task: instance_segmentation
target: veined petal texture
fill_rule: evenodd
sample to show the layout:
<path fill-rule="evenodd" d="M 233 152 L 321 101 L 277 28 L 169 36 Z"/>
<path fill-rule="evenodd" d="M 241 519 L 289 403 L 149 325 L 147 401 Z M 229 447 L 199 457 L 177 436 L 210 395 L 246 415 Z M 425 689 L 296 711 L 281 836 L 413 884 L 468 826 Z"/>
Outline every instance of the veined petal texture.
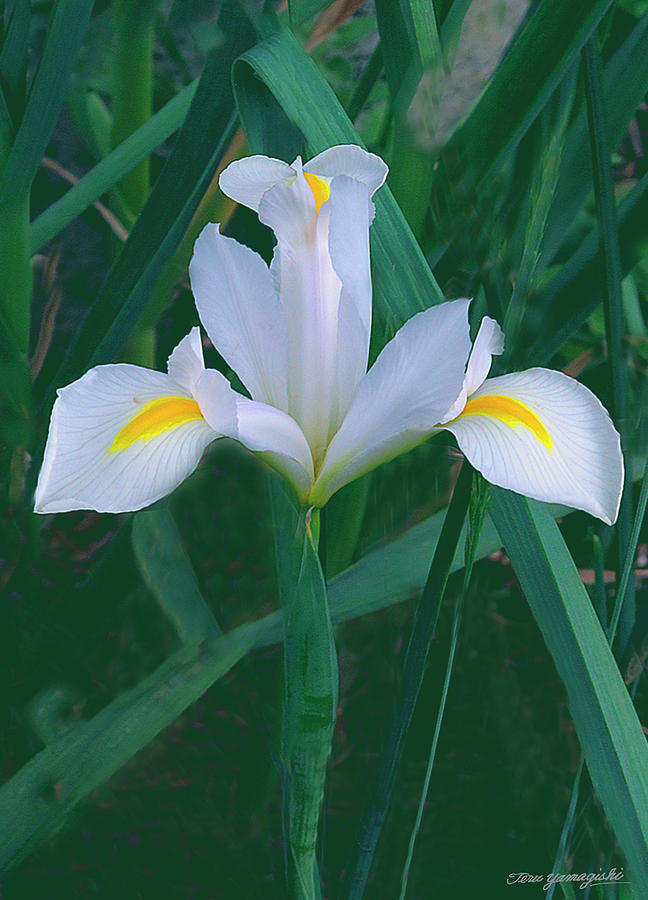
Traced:
<path fill-rule="evenodd" d="M 469 300 L 457 300 L 433 307 L 412 317 L 383 349 L 373 366 L 360 384 L 347 415 L 330 445 L 323 465 L 316 481 L 310 500 L 316 505 L 323 505 L 336 490 L 363 473 L 413 447 L 434 432 L 442 416 L 461 392 L 470 344 L 468 321 Z"/>
<path fill-rule="evenodd" d="M 285 318 L 270 271 L 259 255 L 233 239 L 220 234 L 218 224 L 209 224 L 204 228 L 196 242 L 189 269 L 191 284 L 200 318 L 214 346 L 237 374 L 253 398 L 284 408 L 287 402 L 286 383 L 287 340 Z"/>
<path fill-rule="evenodd" d="M 102 512 L 121 512 L 141 509 L 169 493 L 196 468 L 206 446 L 220 435 L 207 424 L 191 392 L 165 374 L 126 364 L 96 366 L 78 380 L 59 391 L 52 413 L 46 449 L 35 495 L 35 511 L 45 513 L 90 509 Z"/>
<path fill-rule="evenodd" d="M 619 437 L 607 412 L 594 394 L 575 380 L 562 373 L 541 368 L 533 368 L 526 371 L 488 379 L 469 399 L 462 413 L 453 421 L 443 426 L 455 435 L 460 448 L 470 462 L 491 483 L 542 501 L 560 503 L 586 511 L 610 524 L 616 520 L 623 484 L 623 462 Z"/>
<path fill-rule="evenodd" d="M 296 174 L 293 168 L 283 161 L 262 155 L 253 155 L 230 163 L 220 176 L 219 185 L 223 193 L 235 201 L 258 212 L 261 199 L 268 190 L 279 183 L 288 183 Z"/>

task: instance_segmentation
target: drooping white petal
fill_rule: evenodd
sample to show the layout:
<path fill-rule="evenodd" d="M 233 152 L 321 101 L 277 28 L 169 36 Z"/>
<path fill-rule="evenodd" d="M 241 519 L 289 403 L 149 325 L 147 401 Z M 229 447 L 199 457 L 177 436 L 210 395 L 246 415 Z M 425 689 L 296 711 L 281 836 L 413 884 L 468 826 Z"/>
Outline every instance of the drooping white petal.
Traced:
<path fill-rule="evenodd" d="M 225 434 L 238 441 L 250 450 L 258 453 L 274 468 L 281 472 L 295 487 L 302 497 L 306 497 L 313 483 L 313 461 L 308 443 L 298 424 L 286 413 L 265 403 L 250 400 L 235 392 L 224 377 L 214 370 L 206 370 L 197 386 L 196 395 L 207 422 L 222 428 L 222 410 L 227 404 L 226 395 L 232 396 L 236 405 L 236 420 Z"/>
<path fill-rule="evenodd" d="M 333 178 L 339 175 L 346 175 L 364 184 L 369 188 L 370 196 L 384 183 L 388 173 L 388 167 L 380 157 L 356 145 L 340 145 L 329 148 L 318 155 L 304 165 L 304 170 L 324 178 Z"/>
<path fill-rule="evenodd" d="M 332 264 L 328 241 L 331 202 L 324 202 L 318 214 L 313 192 L 303 175 L 299 174 L 290 185 L 273 188 L 263 197 L 259 212 L 259 219 L 274 228 L 278 241 L 272 268 L 278 285 L 286 322 L 288 355 L 287 371 L 288 405 L 278 404 L 296 420 L 305 434 L 316 459 L 323 453 L 330 438 L 339 425 L 337 352 L 341 282 Z"/>
<path fill-rule="evenodd" d="M 483 382 L 489 373 L 493 356 L 501 355 L 504 350 L 504 334 L 498 323 L 486 315 L 482 320 L 469 357 L 466 373 L 465 387 L 468 398 Z"/>
<path fill-rule="evenodd" d="M 470 300 L 457 300 L 425 310 L 411 318 L 385 347 L 370 370 L 360 384 L 351 406 L 338 432 L 333 439 L 311 495 L 311 502 L 322 506 L 335 491 L 356 477 L 412 447 L 433 433 L 443 415 L 461 391 L 470 343 L 467 313 Z"/>
<path fill-rule="evenodd" d="M 253 397 L 283 407 L 286 403 L 286 363 L 287 343 L 285 319 L 272 277 L 266 264 L 258 254 L 234 240 L 219 233 L 218 224 L 209 224 L 204 228 L 196 242 L 189 269 L 191 284 L 200 318 L 214 346 L 237 374 Z"/>
<path fill-rule="evenodd" d="M 330 189 L 330 216 L 328 242 L 332 265 L 341 282 L 341 291 L 338 315 L 337 374 L 338 412 L 341 417 L 346 413 L 358 385 L 365 373 L 368 364 L 372 311 L 372 292 L 369 239 L 369 228 L 374 212 L 367 186 L 344 175 L 333 178 Z"/>
<path fill-rule="evenodd" d="M 230 198 L 258 212 L 259 204 L 264 193 L 277 184 L 289 182 L 295 176 L 295 172 L 291 166 L 281 160 L 261 155 L 253 155 L 230 163 L 220 176 L 219 185 L 222 191 Z"/>
<path fill-rule="evenodd" d="M 459 417 L 443 426 L 455 435 L 460 448 L 472 465 L 492 483 L 542 501 L 560 503 L 584 510 L 610 524 L 616 520 L 623 483 L 623 464 L 619 437 L 604 407 L 592 392 L 565 374 L 541 368 L 534 368 L 526 371 L 489 379 L 473 394 Z"/>
<path fill-rule="evenodd" d="M 179 343 L 168 358 L 167 369 L 170 378 L 190 392 L 194 390 L 196 382 L 204 370 L 204 359 L 199 326 L 194 326 L 186 336 Z"/>
<path fill-rule="evenodd" d="M 196 468 L 206 446 L 220 435 L 207 424 L 189 390 L 166 375 L 128 364 L 96 366 L 78 380 L 59 391 L 53 409 L 46 448 L 35 496 L 35 511 L 43 513 L 88 509 L 104 512 L 121 512 L 141 509 L 169 493 Z"/>

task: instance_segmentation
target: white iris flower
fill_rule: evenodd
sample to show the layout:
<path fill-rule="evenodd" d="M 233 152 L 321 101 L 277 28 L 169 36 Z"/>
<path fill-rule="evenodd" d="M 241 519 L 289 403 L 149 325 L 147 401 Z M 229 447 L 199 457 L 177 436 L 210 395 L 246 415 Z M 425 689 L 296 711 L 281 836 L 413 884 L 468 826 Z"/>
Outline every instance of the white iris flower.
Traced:
<path fill-rule="evenodd" d="M 605 409 L 590 391 L 562 373 L 540 368 L 488 379 L 492 355 L 503 352 L 503 334 L 494 320 L 485 317 L 471 350 L 467 299 L 443 303 L 415 315 L 395 334 L 367 373 L 372 310 L 369 229 L 373 216 L 372 194 L 384 181 L 388 170 L 380 158 L 352 145 L 327 149 L 303 167 L 256 155 L 230 164 L 219 181 L 227 196 L 253 209 L 276 234 L 277 244 L 270 268 L 255 252 L 207 225 L 196 242 L 189 273 L 200 319 L 214 346 L 239 377 L 250 397 L 237 393 L 219 371 L 205 369 L 199 329 L 194 327 L 170 355 L 167 375 L 129 364 L 100 365 L 57 393 L 35 499 L 36 512 L 47 513 L 83 509 L 112 512 L 140 510 L 170 492 L 195 469 L 207 445 L 225 435 L 257 453 L 290 481 L 305 505 L 323 506 L 337 489 L 444 428 L 452 432 L 466 457 L 490 482 L 541 500 L 561 503 L 587 511 L 610 524 L 616 519 L 624 477 L 619 438 Z"/>

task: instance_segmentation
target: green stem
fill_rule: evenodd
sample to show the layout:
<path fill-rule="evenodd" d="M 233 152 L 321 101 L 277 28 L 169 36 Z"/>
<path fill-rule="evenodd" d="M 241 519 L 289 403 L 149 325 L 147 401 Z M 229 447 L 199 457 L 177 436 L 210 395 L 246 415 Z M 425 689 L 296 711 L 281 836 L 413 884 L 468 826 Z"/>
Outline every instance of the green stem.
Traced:
<path fill-rule="evenodd" d="M 138 0 L 113 0 L 114 44 L 114 73 L 111 140 L 113 148 L 118 147 L 152 117 L 153 80 L 154 11 L 157 4 L 152 0 L 141 4 Z M 146 204 L 150 189 L 150 161 L 147 155 L 119 181 L 117 203 L 128 224 L 132 224 Z M 151 368 L 155 366 L 155 329 L 138 323 L 124 348 L 125 359 Z"/>
<path fill-rule="evenodd" d="M 279 588 L 284 609 L 284 701 L 281 755 L 284 769 L 284 825 L 289 896 L 295 900 L 319 900 L 321 892 L 316 855 L 319 821 L 323 800 L 326 770 L 331 748 L 337 705 L 337 662 L 326 589 L 317 553 L 319 526 L 319 511 L 305 511 L 277 478 L 270 478 L 270 486 Z"/>

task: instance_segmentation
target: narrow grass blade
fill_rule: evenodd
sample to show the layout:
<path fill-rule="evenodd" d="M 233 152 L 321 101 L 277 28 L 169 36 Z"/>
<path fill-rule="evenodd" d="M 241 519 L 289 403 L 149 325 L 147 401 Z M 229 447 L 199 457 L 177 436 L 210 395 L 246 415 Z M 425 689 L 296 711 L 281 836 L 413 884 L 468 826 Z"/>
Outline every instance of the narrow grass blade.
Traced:
<path fill-rule="evenodd" d="M 627 380 L 623 350 L 624 322 L 621 284 L 622 276 L 610 149 L 608 145 L 600 54 L 597 36 L 595 34 L 583 50 L 584 69 L 597 215 L 599 227 L 601 257 L 605 283 L 604 300 L 608 358 L 611 371 L 612 393 L 611 412 L 613 421 L 621 434 L 625 469 L 631 473 L 632 463 L 626 435 L 626 402 Z M 618 571 L 620 571 L 629 545 L 632 515 L 631 482 L 628 478 L 623 492 L 617 525 L 618 547 Z M 636 611 L 633 585 L 629 585 L 628 594 L 621 597 L 622 623 L 620 638 L 620 653 L 624 654 L 635 620 Z"/>
<path fill-rule="evenodd" d="M 79 376 L 88 366 L 113 360 L 145 307 L 152 287 L 163 266 L 179 244 L 200 201 L 208 187 L 222 155 L 229 144 L 235 127 L 230 71 L 232 62 L 253 38 L 245 20 L 235 8 L 224 7 L 219 22 L 230 38 L 210 59 L 201 78 L 189 112 L 169 158 L 152 191 L 149 200 L 100 291 L 66 358 L 56 370 L 55 360 L 45 362 L 39 383 L 46 386 L 44 403 L 48 404 L 55 388 Z"/>
<path fill-rule="evenodd" d="M 169 509 L 161 506 L 137 513 L 132 519 L 132 543 L 134 555 L 143 580 L 164 613 L 171 620 L 182 643 L 191 645 L 198 644 L 206 638 L 216 636 L 222 633 L 209 607 L 202 596 L 195 573 L 183 545 L 177 526 Z"/>
<path fill-rule="evenodd" d="M 394 108 L 404 114 L 409 106 L 425 69 L 439 64 L 441 60 L 441 46 L 433 3 L 420 0 L 376 0 L 376 12 L 385 69 Z"/>
<path fill-rule="evenodd" d="M 93 0 L 57 0 L 52 11 L 44 50 L 30 89 L 24 114 L 3 172 L 0 184 L 0 204 L 25 195 L 28 191 L 39 166 L 62 105 L 68 80 L 83 40 L 93 8 Z"/>
<path fill-rule="evenodd" d="M 413 714 L 423 679 L 429 651 L 446 585 L 459 542 L 470 499 L 472 476 L 472 468 L 465 462 L 463 466 L 437 543 L 424 589 L 416 608 L 411 634 L 403 667 L 402 681 L 395 704 L 386 740 L 381 753 L 377 778 L 363 815 L 359 831 L 346 870 L 342 895 L 349 900 L 357 900 L 362 897 L 377 845 L 391 800 L 404 742 Z"/>
<path fill-rule="evenodd" d="M 14 117 L 14 121 L 18 121 L 18 114 L 22 109 L 25 97 L 27 60 L 29 35 L 31 18 L 31 8 L 29 0 L 17 0 L 13 6 L 6 35 L 4 39 L 0 53 L 0 84 L 9 108 Z"/>
<path fill-rule="evenodd" d="M 568 339 L 579 330 L 592 312 L 602 302 L 602 292 L 598 227 L 588 234 L 579 247 L 540 291 L 533 298 L 520 331 L 519 350 L 515 354 L 515 366 L 520 368 L 547 363 Z M 631 270 L 644 253 L 644 242 L 648 234 L 648 174 L 643 176 L 626 196 L 620 201 L 617 214 L 621 252 L 621 267 L 624 274 Z M 536 314 L 541 310 L 541 317 Z"/>
<path fill-rule="evenodd" d="M 506 312 L 503 327 L 508 347 L 515 347 L 517 343 L 517 336 L 525 311 L 527 294 L 540 256 L 540 249 L 548 215 L 559 174 L 562 149 L 562 137 L 554 134 L 549 140 L 536 175 L 530 187 L 530 208 L 522 257 L 515 281 L 513 291 Z"/>
<path fill-rule="evenodd" d="M 587 763 L 592 782 L 631 870 L 632 883 L 640 894 L 648 893 L 648 749 L 643 732 L 613 656 L 576 568 L 557 526 L 544 506 L 500 489 L 492 489 L 491 513 L 533 613 L 567 690 L 570 710 Z"/>
<path fill-rule="evenodd" d="M 32 252 L 36 253 L 112 187 L 128 172 L 168 138 L 183 124 L 198 85 L 196 80 L 180 91 L 144 125 L 110 153 L 61 197 L 31 223 Z"/>
<path fill-rule="evenodd" d="M 378 43 L 375 48 L 350 98 L 346 108 L 346 112 L 351 122 L 354 122 L 362 109 L 370 94 L 383 69 L 384 65 L 380 43 Z"/>
<path fill-rule="evenodd" d="M 438 711 L 423 785 L 418 806 L 416 820 L 410 838 L 407 855 L 401 878 L 401 888 L 399 900 L 405 900 L 410 870 L 416 841 L 419 831 L 427 798 L 451 680 L 462 620 L 464 600 L 469 586 L 480 534 L 483 526 L 490 494 L 490 485 L 475 471 L 473 479 L 468 518 L 468 531 L 465 543 L 465 565 L 462 589 L 455 602 L 452 625 L 450 645 Z"/>
<path fill-rule="evenodd" d="M 335 144 L 361 142 L 349 119 L 328 84 L 291 34 L 283 31 L 270 37 L 242 56 L 234 68 L 234 83 L 238 107 L 252 152 L 268 152 L 268 135 L 276 128 L 273 109 L 276 100 L 290 122 L 303 133 L 310 157 Z M 415 312 L 442 301 L 443 296 L 402 214 L 388 188 L 384 187 L 375 195 L 376 217 L 371 230 L 372 257 L 374 272 L 374 313 L 376 322 L 374 350 L 379 349 L 401 324 Z"/>
<path fill-rule="evenodd" d="M 284 768 L 284 807 L 289 895 L 297 900 L 314 900 L 321 896 L 316 854 L 319 819 L 322 805 L 326 772 L 336 716 L 338 683 L 337 660 L 325 584 L 316 549 L 316 523 L 288 492 L 280 479 L 269 478 L 279 590 L 284 610 L 284 699 L 282 745 L 282 760 Z"/>
<path fill-rule="evenodd" d="M 627 586 L 634 573 L 634 562 L 641 528 L 643 524 L 648 503 L 648 463 L 642 481 L 641 489 L 622 575 L 617 592 L 614 609 L 609 628 L 606 628 L 609 645 L 613 646 L 623 601 Z M 564 822 L 552 870 L 557 873 L 563 866 L 573 825 L 584 762 L 582 754 L 574 780 L 570 802 Z M 553 884 L 548 890 L 548 900 L 552 898 L 554 891 Z M 605 622 L 600 623 L 605 627 Z"/>
<path fill-rule="evenodd" d="M 483 96 L 464 124 L 456 131 L 442 154 L 445 163 L 438 171 L 439 190 L 442 182 L 453 186 L 457 180 L 467 177 L 477 186 L 517 143 L 541 110 L 612 3 L 608 0 L 564 4 L 561 0 L 540 0 L 525 18 Z"/>
<path fill-rule="evenodd" d="M 603 72 L 602 96 L 604 100 L 605 136 L 608 147 L 615 147 L 621 139 L 631 118 L 641 103 L 648 89 L 648 15 L 643 15 L 605 65 Z M 587 115 L 587 109 L 583 108 L 570 126 L 566 138 L 559 180 L 549 216 L 542 249 L 542 259 L 544 263 L 550 262 L 564 241 L 569 227 L 592 189 L 591 176 L 592 155 Z"/>

